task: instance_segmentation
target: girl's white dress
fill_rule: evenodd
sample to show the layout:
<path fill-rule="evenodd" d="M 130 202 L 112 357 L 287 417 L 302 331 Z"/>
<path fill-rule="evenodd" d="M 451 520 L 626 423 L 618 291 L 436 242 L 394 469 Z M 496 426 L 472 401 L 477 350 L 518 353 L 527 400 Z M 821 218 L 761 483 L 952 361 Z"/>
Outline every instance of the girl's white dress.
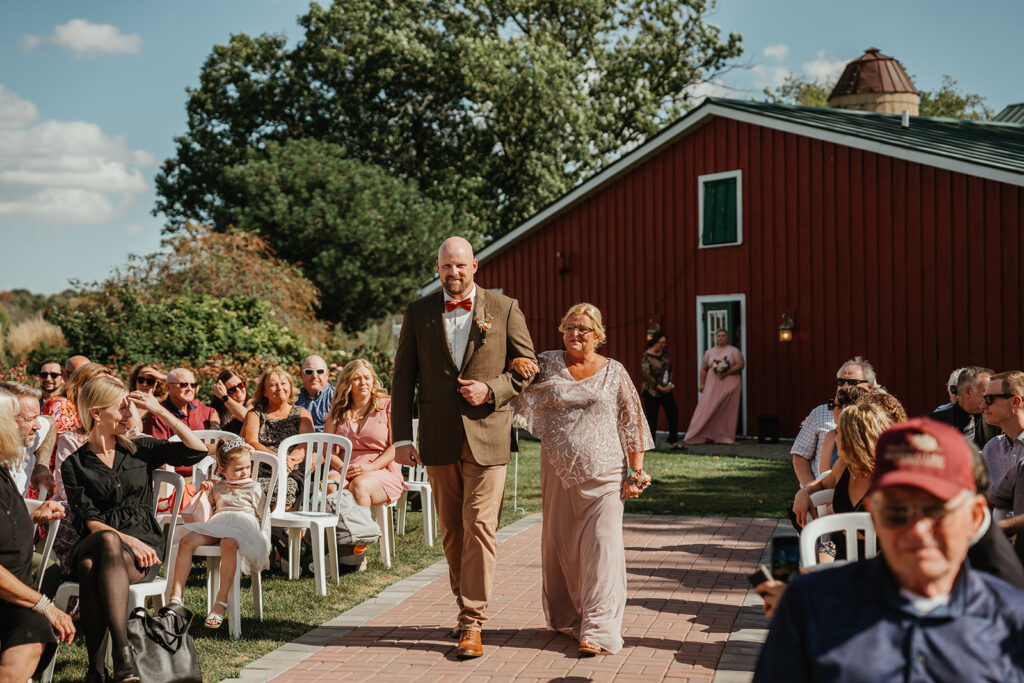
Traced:
<path fill-rule="evenodd" d="M 187 523 L 183 526 L 186 530 L 217 538 L 231 538 L 238 542 L 242 573 L 250 574 L 254 571 L 260 571 L 269 565 L 270 543 L 270 525 L 261 523 L 257 513 L 263 492 L 258 482 L 250 479 L 243 482 L 232 483 L 225 480 L 218 481 L 207 495 L 215 511 L 208 521 Z"/>

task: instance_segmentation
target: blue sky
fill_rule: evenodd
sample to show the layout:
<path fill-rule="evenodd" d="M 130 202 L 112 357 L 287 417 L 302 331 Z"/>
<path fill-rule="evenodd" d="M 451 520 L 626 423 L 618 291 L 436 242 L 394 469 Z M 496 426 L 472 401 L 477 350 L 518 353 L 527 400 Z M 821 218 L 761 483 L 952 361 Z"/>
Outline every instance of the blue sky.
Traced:
<path fill-rule="evenodd" d="M 150 253 L 159 247 L 162 218 L 149 215 L 155 201 L 153 179 L 162 161 L 174 152 L 173 138 L 185 131 L 186 87 L 196 85 L 201 65 L 215 44 L 226 42 L 231 33 L 283 33 L 294 41 L 300 33 L 295 20 L 310 4 L 299 0 L 185 0 L 159 3 L 118 0 L 92 1 L 47 0 L 43 2 L 5 3 L 0 13 L 0 232 L 7 257 L 0 273 L 0 290 L 21 287 L 46 294 L 62 290 L 71 278 L 87 282 L 105 278 L 132 253 Z M 779 84 L 788 73 L 833 78 L 846 62 L 873 46 L 900 60 L 921 90 L 937 88 L 944 73 L 952 75 L 964 90 L 984 95 L 993 110 L 1024 99 L 1024 78 L 1016 42 L 1024 22 L 1024 4 L 1017 0 L 982 0 L 971 4 L 946 0 L 865 0 L 855 3 L 832 0 L 721 0 L 710 21 L 742 35 L 745 52 L 731 71 L 699 92 L 744 98 L 758 95 L 762 87 Z"/>

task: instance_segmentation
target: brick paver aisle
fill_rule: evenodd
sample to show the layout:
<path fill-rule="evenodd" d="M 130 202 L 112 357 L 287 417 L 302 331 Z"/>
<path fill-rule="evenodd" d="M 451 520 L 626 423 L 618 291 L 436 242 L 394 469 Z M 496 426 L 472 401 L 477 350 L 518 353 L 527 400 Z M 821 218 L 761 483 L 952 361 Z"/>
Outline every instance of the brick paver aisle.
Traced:
<path fill-rule="evenodd" d="M 717 668 L 750 670 L 753 655 L 741 648 L 723 659 L 722 654 L 748 593 L 747 575 L 754 569 L 776 524 L 773 520 L 631 516 L 624 523 L 629 593 L 623 628 L 625 647 L 618 655 L 579 658 L 576 641 L 546 629 L 541 605 L 540 524 L 536 522 L 501 544 L 490 618 L 483 635 L 485 654 L 480 659 L 461 661 L 454 657 L 456 641 L 447 635 L 455 622 L 456 610 L 443 567 L 436 568 L 433 581 L 408 594 L 397 604 L 322 647 L 305 646 L 312 654 L 273 680 L 280 681 L 328 681 L 372 678 L 383 681 L 454 681 L 648 680 L 712 680 Z"/>

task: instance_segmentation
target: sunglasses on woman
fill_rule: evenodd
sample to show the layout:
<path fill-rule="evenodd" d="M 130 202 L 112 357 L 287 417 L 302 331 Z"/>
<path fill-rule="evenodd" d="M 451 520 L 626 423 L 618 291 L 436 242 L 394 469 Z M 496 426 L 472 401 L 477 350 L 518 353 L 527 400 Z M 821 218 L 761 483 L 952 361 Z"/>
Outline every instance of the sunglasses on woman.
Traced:
<path fill-rule="evenodd" d="M 245 393 L 245 388 L 243 384 L 239 383 L 230 387 L 226 387 L 226 391 L 229 395 L 233 395 L 237 393 Z"/>
<path fill-rule="evenodd" d="M 147 386 L 155 386 L 157 380 L 155 377 L 147 376 L 138 376 L 136 379 L 136 385 Z"/>

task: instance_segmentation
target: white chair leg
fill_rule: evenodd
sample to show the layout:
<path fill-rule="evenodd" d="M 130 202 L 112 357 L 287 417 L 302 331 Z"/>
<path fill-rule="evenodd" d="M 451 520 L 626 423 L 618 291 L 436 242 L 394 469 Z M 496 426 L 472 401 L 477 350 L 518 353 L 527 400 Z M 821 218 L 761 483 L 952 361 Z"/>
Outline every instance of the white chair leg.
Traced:
<path fill-rule="evenodd" d="M 326 529 L 327 540 L 326 538 L 328 554 L 327 559 L 332 579 L 335 585 L 340 585 L 340 579 L 339 556 L 336 530 L 333 526 Z"/>
<path fill-rule="evenodd" d="M 263 617 L 262 588 L 261 573 L 255 570 L 251 577 L 251 589 L 253 594 L 254 610 L 254 614 L 257 620 L 262 621 Z"/>
<path fill-rule="evenodd" d="M 310 531 L 312 545 L 314 576 L 317 592 L 320 596 L 326 596 L 325 556 L 324 539 L 324 528 L 318 524 L 311 524 Z"/>
<path fill-rule="evenodd" d="M 216 597 L 220 589 L 220 572 L 221 556 L 207 556 L 207 597 L 206 614 L 210 613 L 216 601 Z"/>
<path fill-rule="evenodd" d="M 229 634 L 231 638 L 236 639 L 241 636 L 240 595 L 240 583 L 241 571 L 240 560 L 238 560 L 234 574 L 228 601 L 228 618 Z"/>
<path fill-rule="evenodd" d="M 288 576 L 289 580 L 294 580 L 299 578 L 301 574 L 301 569 L 300 565 L 301 557 L 301 549 L 302 529 L 294 528 L 288 528 L 289 545 L 288 552 Z"/>
<path fill-rule="evenodd" d="M 389 517 L 387 513 L 387 506 L 383 505 L 376 505 L 376 512 L 377 521 L 381 532 L 381 536 L 379 541 L 381 557 L 382 562 L 386 568 L 391 568 L 391 539 L 392 531 Z"/>
<path fill-rule="evenodd" d="M 434 539 L 434 516 L 432 494 L 431 490 L 422 490 L 420 493 L 424 535 L 428 547 L 433 547 Z"/>
<path fill-rule="evenodd" d="M 406 523 L 408 500 L 408 491 L 404 490 L 396 502 L 396 519 L 397 535 L 404 536 L 406 532 Z"/>

